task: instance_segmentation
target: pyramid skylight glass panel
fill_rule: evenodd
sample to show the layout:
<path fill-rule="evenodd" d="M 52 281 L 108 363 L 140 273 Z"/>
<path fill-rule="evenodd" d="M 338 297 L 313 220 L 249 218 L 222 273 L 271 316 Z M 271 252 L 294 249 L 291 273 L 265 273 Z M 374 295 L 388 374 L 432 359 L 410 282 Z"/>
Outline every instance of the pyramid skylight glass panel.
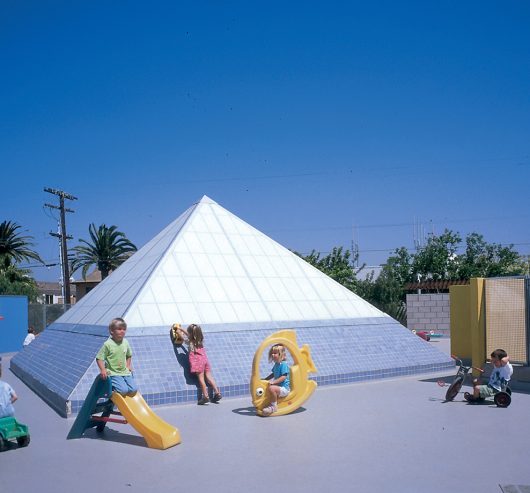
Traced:
<path fill-rule="evenodd" d="M 203 199 L 193 211 L 151 276 L 150 282 L 156 286 L 154 300 L 143 289 L 137 300 L 139 305 L 167 302 L 169 297 L 159 291 L 163 284 L 158 278 L 162 276 L 169 277 L 178 273 L 182 286 L 177 286 L 179 280 L 172 278 L 166 282 L 168 290 L 177 305 L 186 303 L 178 309 L 184 318 L 181 322 L 186 323 L 196 322 L 205 324 L 226 323 L 234 321 L 259 321 L 282 320 L 337 317 L 366 315 L 382 314 L 269 238 L 208 199 Z M 343 304 L 336 303 L 353 297 L 352 303 L 362 303 L 363 309 L 345 308 Z M 254 302 L 254 306 L 241 312 L 241 302 Z M 174 322 L 165 315 L 169 311 L 165 310 L 160 313 L 166 325 Z M 334 300 L 333 304 L 327 307 L 325 302 Z M 188 318 L 200 314 L 199 320 Z M 207 304 L 218 305 L 216 310 Z M 302 307 L 295 307 L 296 303 L 303 303 Z M 149 316 L 145 312 L 141 317 L 145 319 Z M 130 315 L 136 309 L 131 306 Z"/>

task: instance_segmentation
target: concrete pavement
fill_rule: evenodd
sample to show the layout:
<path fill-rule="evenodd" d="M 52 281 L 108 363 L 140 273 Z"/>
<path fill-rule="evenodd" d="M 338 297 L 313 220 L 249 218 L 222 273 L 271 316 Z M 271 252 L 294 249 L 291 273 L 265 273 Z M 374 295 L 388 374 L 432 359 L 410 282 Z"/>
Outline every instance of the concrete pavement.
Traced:
<path fill-rule="evenodd" d="M 445 389 L 435 383 L 449 374 L 434 374 L 319 388 L 303 409 L 291 415 L 275 418 L 256 418 L 249 398 L 224 399 L 217 405 L 198 406 L 194 404 L 155 408 L 155 412 L 180 429 L 183 443 L 165 451 L 148 449 L 141 437 L 128 425 L 111 424 L 102 436 L 90 429 L 82 439 L 67 441 L 66 436 L 74 420 L 60 417 L 11 373 L 4 354 L 4 377 L 17 391 L 20 400 L 16 403 L 17 418 L 30 426 L 31 444 L 26 448 L 13 447 L 0 455 L 1 490 L 9 493 L 32 492 L 178 492 L 203 489 L 219 492 L 269 492 L 278 488 L 292 493 L 331 491 L 393 492 L 433 492 L 500 493 L 499 484 L 530 485 L 528 461 L 530 395 L 516 392 L 509 408 L 501 409 L 491 405 L 467 405 L 460 394 L 454 402 L 444 403 Z M 448 352 L 448 340 L 431 341 Z"/>

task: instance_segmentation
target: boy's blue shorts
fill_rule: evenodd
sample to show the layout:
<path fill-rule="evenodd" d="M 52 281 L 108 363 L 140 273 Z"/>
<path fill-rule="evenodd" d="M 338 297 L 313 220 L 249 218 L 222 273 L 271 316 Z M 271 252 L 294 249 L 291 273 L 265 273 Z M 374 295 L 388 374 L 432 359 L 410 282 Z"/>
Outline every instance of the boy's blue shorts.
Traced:
<path fill-rule="evenodd" d="M 132 374 L 128 376 L 110 376 L 111 381 L 113 390 L 123 395 L 136 393 L 138 389 L 133 376 Z"/>

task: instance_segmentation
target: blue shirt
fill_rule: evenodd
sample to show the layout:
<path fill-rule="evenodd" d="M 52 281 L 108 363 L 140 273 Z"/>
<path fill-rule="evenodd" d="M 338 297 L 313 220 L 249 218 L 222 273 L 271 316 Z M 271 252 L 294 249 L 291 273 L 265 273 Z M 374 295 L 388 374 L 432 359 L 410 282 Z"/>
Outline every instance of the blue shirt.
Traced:
<path fill-rule="evenodd" d="M 275 385 L 289 389 L 290 389 L 290 371 L 289 367 L 285 361 L 280 362 L 282 363 L 275 363 L 272 369 L 273 375 L 275 380 L 284 375 L 287 377 L 283 382 Z"/>
<path fill-rule="evenodd" d="M 10 416 L 14 416 L 14 408 L 11 401 L 12 396 L 14 392 L 11 386 L 5 382 L 0 380 L 0 418 Z"/>

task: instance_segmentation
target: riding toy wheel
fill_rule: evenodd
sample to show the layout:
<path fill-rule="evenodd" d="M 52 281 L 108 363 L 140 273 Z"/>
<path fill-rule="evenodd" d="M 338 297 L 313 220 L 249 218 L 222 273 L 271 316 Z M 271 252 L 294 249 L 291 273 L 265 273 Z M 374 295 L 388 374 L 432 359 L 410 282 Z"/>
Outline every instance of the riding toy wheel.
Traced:
<path fill-rule="evenodd" d="M 502 391 L 495 394 L 494 399 L 495 404 L 499 407 L 504 408 L 508 407 L 510 405 L 511 401 L 511 396 L 509 392 L 505 391 Z"/>
<path fill-rule="evenodd" d="M 450 386 L 447 391 L 446 394 L 446 401 L 452 401 L 456 396 L 459 392 L 463 384 L 463 379 L 461 378 L 457 378 Z"/>
<path fill-rule="evenodd" d="M 19 447 L 25 447 L 29 445 L 30 441 L 30 435 L 24 435 L 26 436 L 17 437 L 16 440 Z"/>

